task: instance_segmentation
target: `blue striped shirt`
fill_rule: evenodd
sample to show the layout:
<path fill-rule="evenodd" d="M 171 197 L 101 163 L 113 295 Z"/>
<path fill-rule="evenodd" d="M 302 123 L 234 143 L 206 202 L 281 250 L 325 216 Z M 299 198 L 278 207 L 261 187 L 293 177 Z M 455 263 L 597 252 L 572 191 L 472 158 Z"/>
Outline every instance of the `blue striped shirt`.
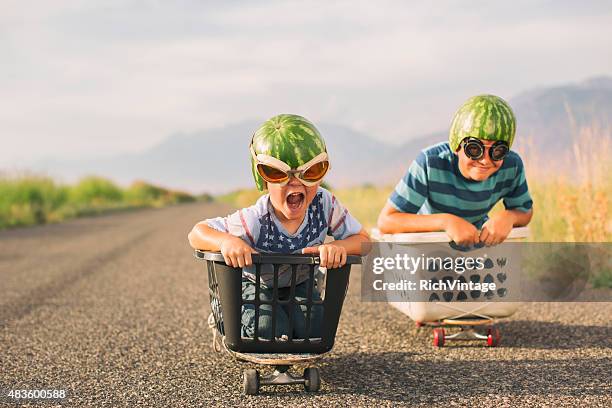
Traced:
<path fill-rule="evenodd" d="M 487 179 L 482 181 L 467 180 L 461 173 L 458 166 L 458 156 L 452 152 L 448 142 L 443 142 L 424 149 L 413 162 L 404 176 L 397 184 L 389 199 L 392 206 L 401 212 L 419 214 L 449 213 L 463 218 L 479 228 L 488 218 L 487 214 L 501 198 L 506 209 L 528 212 L 532 207 L 533 202 L 529 193 L 522 161 L 519 155 L 512 151 L 508 152 L 500 168 Z"/>

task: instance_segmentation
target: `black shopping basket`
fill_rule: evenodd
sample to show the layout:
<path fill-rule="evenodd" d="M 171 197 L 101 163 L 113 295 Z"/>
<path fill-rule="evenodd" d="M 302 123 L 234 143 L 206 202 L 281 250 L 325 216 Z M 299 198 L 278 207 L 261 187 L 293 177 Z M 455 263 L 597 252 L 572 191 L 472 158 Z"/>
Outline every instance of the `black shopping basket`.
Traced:
<path fill-rule="evenodd" d="M 361 263 L 361 257 L 348 255 L 346 264 L 340 268 L 328 269 L 320 281 L 319 256 L 295 254 L 253 254 L 255 296 L 251 299 L 242 299 L 242 269 L 227 266 L 221 253 L 196 250 L 195 257 L 206 262 L 209 286 L 210 302 L 216 330 L 224 339 L 225 346 L 232 351 L 243 353 L 324 353 L 332 349 L 343 304 L 348 287 L 351 265 Z M 272 333 L 276 324 L 277 308 L 300 306 L 305 312 L 305 321 L 310 322 L 310 315 L 315 308 L 322 308 L 320 337 L 295 338 L 290 332 L 288 336 L 265 338 L 259 337 L 259 312 L 262 305 L 272 309 Z M 243 304 L 255 309 L 255 325 L 254 336 L 242 337 L 241 322 Z M 273 295 L 271 299 L 261 299 L 262 269 L 274 272 L 271 288 Z M 307 275 L 307 296 L 301 300 L 294 299 L 297 272 L 302 276 Z M 289 288 L 278 288 L 279 272 L 282 268 L 285 274 L 290 270 L 291 276 Z M 321 301 L 313 299 L 313 287 L 324 291 Z M 290 331 L 293 321 L 290 317 L 289 322 Z M 280 291 L 288 295 L 280 296 Z M 306 333 L 310 332 L 307 323 Z"/>

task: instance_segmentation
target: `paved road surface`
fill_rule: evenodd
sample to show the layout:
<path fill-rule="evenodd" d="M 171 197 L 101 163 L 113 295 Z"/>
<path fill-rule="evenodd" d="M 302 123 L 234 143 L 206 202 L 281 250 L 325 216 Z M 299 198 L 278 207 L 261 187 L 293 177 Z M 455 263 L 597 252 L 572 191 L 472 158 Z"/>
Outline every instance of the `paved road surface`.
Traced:
<path fill-rule="evenodd" d="M 193 258 L 185 236 L 196 220 L 229 211 L 222 205 L 194 204 L 81 219 L 61 224 L 0 232 L 0 388 L 67 388 L 70 397 L 63 406 L 399 406 L 403 405 L 532 406 L 612 406 L 612 303 L 528 304 L 503 325 L 504 347 L 491 349 L 475 346 L 432 349 L 429 330 L 417 332 L 409 319 L 385 304 L 360 303 L 359 270 L 354 270 L 333 353 L 320 363 L 324 383 L 318 395 L 307 394 L 298 386 L 263 390 L 263 396 L 247 397 L 241 395 L 241 370 L 248 365 L 233 360 L 226 354 L 215 354 L 210 347 L 211 335 L 204 321 L 209 312 L 203 265 Z"/>

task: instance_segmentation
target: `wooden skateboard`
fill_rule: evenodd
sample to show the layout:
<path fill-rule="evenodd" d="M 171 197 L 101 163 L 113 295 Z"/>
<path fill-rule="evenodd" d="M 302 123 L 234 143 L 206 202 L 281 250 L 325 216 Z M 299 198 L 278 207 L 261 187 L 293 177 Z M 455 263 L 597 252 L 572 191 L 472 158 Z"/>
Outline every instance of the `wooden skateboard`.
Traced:
<path fill-rule="evenodd" d="M 259 371 L 255 369 L 248 369 L 243 372 L 243 390 L 246 395 L 254 395 L 258 393 L 261 385 L 276 385 L 303 384 L 306 391 L 313 392 L 318 391 L 320 387 L 320 373 L 318 367 L 314 366 L 305 368 L 302 376 L 294 375 L 288 371 L 294 365 L 311 363 L 328 353 L 315 354 L 309 353 L 292 354 L 290 353 L 245 353 L 233 351 L 228 348 L 222 338 L 221 341 L 224 349 L 231 355 L 238 360 L 274 367 L 274 372 L 266 375 L 261 375 Z"/>
<path fill-rule="evenodd" d="M 233 351 L 224 346 L 226 351 L 230 353 L 236 359 L 256 364 L 277 366 L 280 365 L 291 365 L 309 363 L 318 359 L 328 353 L 321 354 L 299 353 L 301 354 L 279 353 L 244 353 Z"/>

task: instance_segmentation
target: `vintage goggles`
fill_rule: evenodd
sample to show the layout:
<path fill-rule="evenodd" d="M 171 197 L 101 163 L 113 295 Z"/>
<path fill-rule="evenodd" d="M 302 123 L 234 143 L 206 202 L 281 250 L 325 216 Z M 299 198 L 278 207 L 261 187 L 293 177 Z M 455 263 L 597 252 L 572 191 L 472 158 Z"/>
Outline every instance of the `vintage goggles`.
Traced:
<path fill-rule="evenodd" d="M 330 167 L 327 152 L 323 152 L 316 156 L 311 160 L 295 169 L 293 169 L 284 162 L 274 157 L 263 154 L 256 154 L 251 143 L 249 148 L 252 158 L 255 160 L 258 174 L 268 183 L 286 185 L 289 181 L 291 175 L 293 175 L 303 183 L 307 187 L 313 186 L 323 179 Z"/>
<path fill-rule="evenodd" d="M 488 150 L 488 154 L 492 161 L 500 161 L 506 156 L 509 150 L 508 142 L 502 141 L 497 141 L 487 148 L 480 139 L 469 137 L 463 140 L 462 143 L 463 149 L 467 157 L 473 160 L 480 160 L 484 156 L 486 148 Z"/>

